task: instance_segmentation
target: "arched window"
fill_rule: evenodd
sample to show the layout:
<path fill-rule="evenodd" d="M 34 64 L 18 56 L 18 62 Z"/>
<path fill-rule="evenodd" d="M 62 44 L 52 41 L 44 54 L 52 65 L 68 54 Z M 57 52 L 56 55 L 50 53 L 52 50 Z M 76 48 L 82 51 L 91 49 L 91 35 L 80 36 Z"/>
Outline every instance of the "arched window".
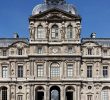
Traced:
<path fill-rule="evenodd" d="M 2 95 L 2 100 L 7 100 L 7 88 L 6 87 L 2 87 L 1 91 Z"/>
<path fill-rule="evenodd" d="M 73 38 L 73 29 L 72 25 L 69 25 L 67 28 L 66 38 L 69 39 Z"/>
<path fill-rule="evenodd" d="M 36 88 L 35 93 L 35 100 L 44 100 L 44 88 L 40 86 Z"/>
<path fill-rule="evenodd" d="M 58 63 L 54 63 L 52 64 L 51 65 L 51 77 L 59 77 L 60 75 L 60 68 Z"/>
<path fill-rule="evenodd" d="M 74 95 L 74 88 L 70 86 L 69 85 L 66 89 L 66 100 L 75 100 L 73 99 Z"/>
<path fill-rule="evenodd" d="M 110 88 L 106 87 L 102 89 L 101 96 L 102 99 L 100 100 L 110 100 Z"/>
<path fill-rule="evenodd" d="M 40 38 L 45 38 L 44 29 L 42 25 L 39 25 L 37 28 L 37 38 L 42 39 Z"/>
<path fill-rule="evenodd" d="M 53 39 L 57 39 L 58 37 L 58 26 L 57 25 L 53 25 L 51 31 L 51 38 Z"/>
<path fill-rule="evenodd" d="M 50 89 L 50 100 L 60 100 L 60 88 L 56 86 L 52 86 Z"/>

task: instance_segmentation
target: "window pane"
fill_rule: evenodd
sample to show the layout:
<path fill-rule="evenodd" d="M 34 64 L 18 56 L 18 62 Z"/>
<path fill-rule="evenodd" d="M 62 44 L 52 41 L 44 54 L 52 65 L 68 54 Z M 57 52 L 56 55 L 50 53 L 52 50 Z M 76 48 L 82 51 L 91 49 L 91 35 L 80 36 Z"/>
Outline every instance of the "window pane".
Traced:
<path fill-rule="evenodd" d="M 7 56 L 7 51 L 5 50 L 3 50 L 3 56 Z"/>
<path fill-rule="evenodd" d="M 87 66 L 87 77 L 90 78 L 92 77 L 92 66 Z"/>
<path fill-rule="evenodd" d="M 52 27 L 52 32 L 51 30 L 52 34 L 51 32 L 51 37 L 55 39 L 58 38 L 58 27 L 59 26 L 55 25 L 53 26 Z"/>
<path fill-rule="evenodd" d="M 8 74 L 7 66 L 2 66 L 2 78 L 7 78 Z"/>
<path fill-rule="evenodd" d="M 101 94 L 102 96 L 102 100 L 109 100 L 109 95 L 110 91 L 109 93 L 110 90 L 108 89 L 104 89 L 106 90 L 102 90 Z"/>
<path fill-rule="evenodd" d="M 18 77 L 23 77 L 23 66 L 18 66 Z"/>
<path fill-rule="evenodd" d="M 68 64 L 67 67 L 67 77 L 72 77 L 73 75 L 73 65 L 72 64 Z"/>
<path fill-rule="evenodd" d="M 73 37 L 73 28 L 70 24 L 67 28 L 67 36 L 66 36 L 68 39 Z"/>
<path fill-rule="evenodd" d="M 22 49 L 18 49 L 18 55 L 22 55 Z"/>
<path fill-rule="evenodd" d="M 17 100 L 23 100 L 23 96 L 22 95 L 18 95 L 18 96 Z"/>
<path fill-rule="evenodd" d="M 45 38 L 44 30 L 43 26 L 39 25 L 41 26 L 38 26 L 37 31 L 37 38 Z"/>
<path fill-rule="evenodd" d="M 38 47 L 38 54 L 42 54 L 43 50 L 42 52 L 42 47 Z"/>
<path fill-rule="evenodd" d="M 106 77 L 104 78 L 108 77 L 108 66 L 103 66 L 103 77 Z"/>
<path fill-rule="evenodd" d="M 88 55 L 92 55 L 92 48 L 88 48 Z"/>
<path fill-rule="evenodd" d="M 92 100 L 92 95 L 87 95 L 87 100 Z"/>
<path fill-rule="evenodd" d="M 58 64 L 52 64 L 51 67 L 51 77 L 59 77 L 60 75 L 60 69 Z"/>
<path fill-rule="evenodd" d="M 37 65 L 37 76 L 39 77 L 43 77 L 44 73 L 43 65 Z"/>
<path fill-rule="evenodd" d="M 2 100 L 7 100 L 7 89 L 8 88 L 4 87 L 2 89 Z"/>

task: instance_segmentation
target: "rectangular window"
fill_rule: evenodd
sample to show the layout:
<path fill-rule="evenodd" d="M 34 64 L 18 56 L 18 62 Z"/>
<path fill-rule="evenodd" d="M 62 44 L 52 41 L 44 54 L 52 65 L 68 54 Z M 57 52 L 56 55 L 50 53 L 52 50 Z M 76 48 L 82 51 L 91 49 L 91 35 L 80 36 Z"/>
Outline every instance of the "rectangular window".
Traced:
<path fill-rule="evenodd" d="M 38 47 L 38 54 L 42 54 L 42 47 Z"/>
<path fill-rule="evenodd" d="M 22 49 L 18 49 L 18 55 L 22 55 Z"/>
<path fill-rule="evenodd" d="M 7 78 L 8 76 L 8 71 L 7 66 L 2 66 L 2 78 Z"/>
<path fill-rule="evenodd" d="M 87 77 L 90 78 L 92 77 L 92 66 L 87 66 Z"/>
<path fill-rule="evenodd" d="M 18 95 L 17 100 L 23 100 L 23 96 L 22 95 Z"/>
<path fill-rule="evenodd" d="M 108 77 L 108 66 L 103 66 L 103 77 L 106 78 Z"/>
<path fill-rule="evenodd" d="M 72 47 L 68 47 L 68 53 L 70 53 L 71 54 L 73 50 Z"/>
<path fill-rule="evenodd" d="M 23 67 L 24 66 L 20 65 L 18 67 L 18 77 L 21 78 L 23 77 Z"/>
<path fill-rule="evenodd" d="M 7 56 L 7 51 L 5 50 L 3 50 L 3 56 Z"/>
<path fill-rule="evenodd" d="M 68 64 L 67 67 L 67 77 L 72 77 L 73 75 L 73 64 Z"/>
<path fill-rule="evenodd" d="M 88 55 L 92 55 L 92 48 L 88 48 Z"/>
<path fill-rule="evenodd" d="M 107 50 L 103 50 L 104 57 L 105 56 L 107 56 Z"/>
<path fill-rule="evenodd" d="M 92 95 L 87 95 L 87 100 L 92 100 Z"/>
<path fill-rule="evenodd" d="M 37 76 L 39 77 L 43 77 L 44 73 L 43 65 L 37 65 Z"/>
<path fill-rule="evenodd" d="M 57 27 L 56 25 L 52 27 L 52 31 L 51 35 L 52 39 L 57 39 L 58 37 L 58 25 Z"/>

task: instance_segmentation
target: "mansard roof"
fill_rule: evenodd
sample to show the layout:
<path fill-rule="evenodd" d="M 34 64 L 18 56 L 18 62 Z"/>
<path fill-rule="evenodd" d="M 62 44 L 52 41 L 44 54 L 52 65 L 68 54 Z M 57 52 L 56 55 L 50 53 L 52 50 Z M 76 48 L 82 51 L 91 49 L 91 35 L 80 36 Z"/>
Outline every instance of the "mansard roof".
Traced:
<path fill-rule="evenodd" d="M 96 42 L 100 45 L 106 47 L 110 47 L 110 38 L 82 38 L 82 43 L 87 42 Z"/>
<path fill-rule="evenodd" d="M 28 44 L 29 42 L 28 38 L 0 38 L 0 47 L 7 47 L 11 45 L 16 42 L 20 42 L 18 41 L 24 42 Z"/>

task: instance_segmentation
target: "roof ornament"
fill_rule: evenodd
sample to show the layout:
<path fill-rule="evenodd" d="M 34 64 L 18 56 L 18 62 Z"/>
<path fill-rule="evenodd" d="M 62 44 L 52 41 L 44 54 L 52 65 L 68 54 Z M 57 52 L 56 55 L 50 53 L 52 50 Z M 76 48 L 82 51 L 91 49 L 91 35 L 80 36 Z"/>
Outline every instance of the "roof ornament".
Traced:
<path fill-rule="evenodd" d="M 64 4 L 67 2 L 64 0 L 45 0 L 45 3 L 48 4 L 54 5 L 58 5 L 61 4 L 59 5 Z"/>

